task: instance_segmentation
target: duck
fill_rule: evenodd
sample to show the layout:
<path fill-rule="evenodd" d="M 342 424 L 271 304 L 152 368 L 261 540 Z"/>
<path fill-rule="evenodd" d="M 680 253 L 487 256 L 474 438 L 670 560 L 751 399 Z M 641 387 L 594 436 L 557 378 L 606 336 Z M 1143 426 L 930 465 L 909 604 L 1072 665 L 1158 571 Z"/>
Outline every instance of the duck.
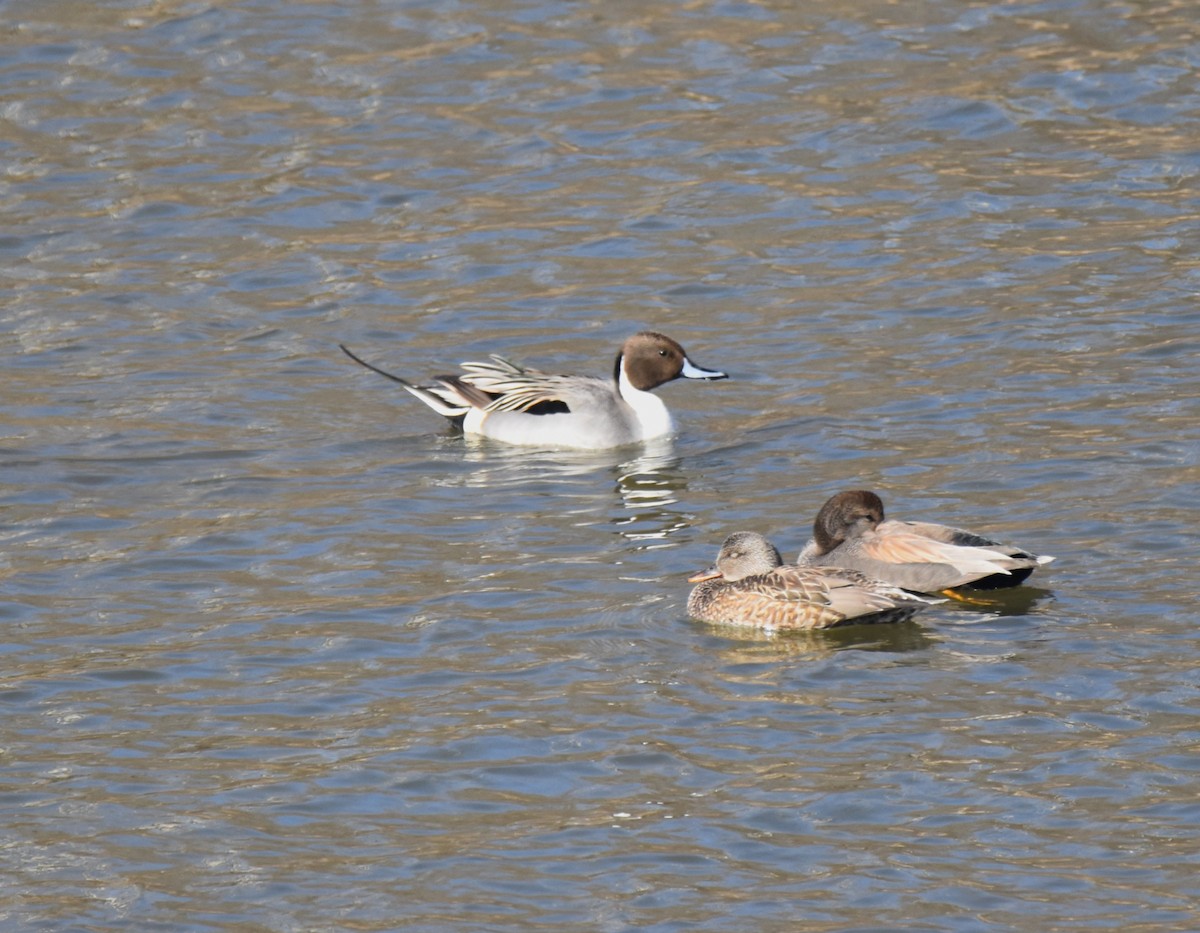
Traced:
<path fill-rule="evenodd" d="M 674 433 L 675 425 L 665 404 L 651 390 L 678 378 L 709 381 L 729 378 L 726 373 L 693 365 L 680 343 L 656 331 L 642 331 L 627 338 L 618 352 L 610 379 L 580 375 L 556 375 L 516 364 L 495 354 L 487 362 L 463 362 L 461 375 L 435 375 L 432 385 L 417 385 L 368 363 L 339 343 L 344 353 L 357 363 L 392 380 L 467 433 L 513 444 L 584 449 L 605 449 L 642 442 Z"/>
<path fill-rule="evenodd" d="M 913 592 L 938 593 L 965 586 L 981 589 L 1011 588 L 1023 582 L 1039 567 L 1054 561 L 1054 557 L 1037 555 L 966 530 L 929 522 L 886 520 L 882 501 L 876 493 L 868 490 L 848 490 L 830 497 L 819 510 L 813 525 L 813 537 L 801 551 L 797 562 L 799 566 L 853 568 L 871 577 Z"/>
<path fill-rule="evenodd" d="M 731 534 L 723 541 L 714 566 L 689 576 L 689 582 L 698 584 L 690 593 L 686 607 L 692 618 L 712 623 L 752 626 L 772 630 L 809 630 L 830 628 L 850 623 L 876 623 L 905 621 L 918 611 L 943 600 L 910 593 L 891 585 L 873 580 L 856 571 L 830 567 L 806 567 L 784 566 L 778 549 L 760 533 L 742 531 Z"/>

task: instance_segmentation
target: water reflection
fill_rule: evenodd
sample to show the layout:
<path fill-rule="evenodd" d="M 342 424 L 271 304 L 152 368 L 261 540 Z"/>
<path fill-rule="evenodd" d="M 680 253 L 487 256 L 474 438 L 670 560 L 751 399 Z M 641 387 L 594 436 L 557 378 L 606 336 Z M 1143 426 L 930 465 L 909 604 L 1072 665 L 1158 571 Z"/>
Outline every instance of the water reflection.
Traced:
<path fill-rule="evenodd" d="M 919 623 L 908 621 L 899 624 L 849 625 L 822 630 L 772 632 L 738 626 L 695 622 L 696 626 L 710 634 L 715 655 L 732 668 L 725 670 L 725 676 L 733 681 L 757 682 L 764 678 L 772 679 L 771 669 L 757 667 L 765 663 L 820 658 L 848 650 L 890 653 L 903 653 L 926 650 L 937 644 L 937 638 Z M 743 669 L 737 665 L 756 665 Z"/>
<path fill-rule="evenodd" d="M 646 444 L 641 455 L 618 465 L 616 469 L 616 489 L 628 514 L 616 518 L 613 523 L 619 528 L 622 535 L 631 541 L 649 541 L 666 539 L 673 532 L 689 526 L 690 522 L 684 513 L 672 507 L 680 500 L 687 487 L 686 473 L 681 469 L 681 458 L 675 454 L 673 443 L 668 437 Z"/>
<path fill-rule="evenodd" d="M 1053 600 L 1054 595 L 1051 590 L 1023 585 L 1012 588 L 982 591 L 967 589 L 958 594 L 958 599 L 951 599 L 936 608 L 951 621 L 961 624 L 1008 616 L 1026 616 L 1031 614 L 1040 606 Z"/>
<path fill-rule="evenodd" d="M 15 0 L 0 68 L 6 148 L 3 324 L 18 341 L 5 385 L 3 746 L 11 815 L 0 855 L 7 929 L 246 929 L 269 913 L 277 928 L 430 929 L 790 929 L 797 904 L 826 928 L 1194 928 L 1197 804 L 1194 573 L 1196 291 L 1196 15 L 1184 0 L 817 4 L 358 4 L 151 4 Z M 770 634 L 687 621 L 685 577 L 735 528 L 763 530 L 795 555 L 821 499 L 847 482 L 895 490 L 917 509 L 967 498 L 1061 559 L 1039 585 L 935 607 L 907 625 Z M 448 345 L 578 360 L 646 325 L 679 332 L 738 379 L 703 391 L 665 390 L 684 430 L 677 446 L 587 453 L 514 449 L 440 432 L 429 416 L 365 391 L 331 348 L 338 339 L 399 339 L 409 359 L 443 359 Z"/>
<path fill-rule="evenodd" d="M 672 438 L 658 438 L 638 446 L 599 451 L 518 447 L 471 435 L 462 435 L 462 463 L 468 467 L 464 472 L 433 478 L 435 485 L 479 489 L 520 488 L 533 495 L 548 491 L 556 495 L 569 495 L 573 487 L 581 498 L 594 498 L 602 477 L 610 475 L 618 509 L 611 522 L 623 537 L 636 542 L 661 540 L 690 524 L 685 513 L 675 507 L 687 490 L 687 477 Z"/>
<path fill-rule="evenodd" d="M 494 441 L 484 437 L 462 434 L 463 463 L 471 465 L 471 469 L 451 483 L 474 488 L 498 488 L 520 486 L 533 482 L 571 480 L 591 477 L 604 469 L 613 467 L 628 455 L 628 451 L 599 451 L 518 446 Z"/>

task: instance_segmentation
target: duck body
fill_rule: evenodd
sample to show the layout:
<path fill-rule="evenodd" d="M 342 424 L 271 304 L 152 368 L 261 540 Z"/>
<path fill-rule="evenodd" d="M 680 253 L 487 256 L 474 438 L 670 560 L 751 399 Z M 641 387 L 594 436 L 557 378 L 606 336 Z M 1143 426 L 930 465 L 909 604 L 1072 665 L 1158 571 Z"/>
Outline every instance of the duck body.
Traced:
<path fill-rule="evenodd" d="M 929 522 L 885 520 L 882 502 L 875 493 L 865 490 L 852 490 L 832 496 L 822 507 L 814 521 L 813 538 L 799 554 L 798 565 L 812 567 L 836 567 L 850 569 L 910 591 L 932 593 L 968 585 L 982 590 L 1015 586 L 1027 579 L 1035 569 L 1054 560 L 959 528 Z"/>
<path fill-rule="evenodd" d="M 886 623 L 904 621 L 918 611 L 942 600 L 915 595 L 899 588 L 870 579 L 856 571 L 837 568 L 783 566 L 778 551 L 763 536 L 747 531 L 731 534 L 722 545 L 715 565 L 688 578 L 698 584 L 688 597 L 688 613 L 694 618 L 712 623 L 742 625 L 774 630 L 809 630 L 830 628 L 851 623 Z"/>
<path fill-rule="evenodd" d="M 725 373 L 694 366 L 678 343 L 665 335 L 647 331 L 628 337 L 617 356 L 611 380 L 589 376 L 548 374 L 493 355 L 488 362 L 464 362 L 462 375 L 436 376 L 432 385 L 418 386 L 363 361 L 344 346 L 340 348 L 358 363 L 394 381 L 466 432 L 517 445 L 603 449 L 641 442 L 672 433 L 675 425 L 665 404 L 650 390 L 678 378 L 713 380 L 728 378 Z"/>

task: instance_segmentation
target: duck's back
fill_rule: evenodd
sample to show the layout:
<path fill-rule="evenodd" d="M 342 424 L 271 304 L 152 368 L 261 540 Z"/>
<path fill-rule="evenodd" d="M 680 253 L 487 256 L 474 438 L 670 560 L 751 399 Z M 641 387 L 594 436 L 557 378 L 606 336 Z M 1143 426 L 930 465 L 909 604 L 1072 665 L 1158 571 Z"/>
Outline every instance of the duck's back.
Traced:
<path fill-rule="evenodd" d="M 966 572 L 931 553 L 903 545 L 919 545 L 921 541 L 887 535 L 887 525 L 895 523 L 885 523 L 875 531 L 847 540 L 829 552 L 817 555 L 807 549 L 801 556 L 801 562 L 813 567 L 837 567 L 856 571 L 869 578 L 882 581 L 904 589 L 919 592 L 936 592 L 965 584 L 978 574 Z"/>
<path fill-rule="evenodd" d="M 829 628 L 850 622 L 865 623 L 902 621 L 927 604 L 925 600 L 868 580 L 858 573 L 839 568 L 784 567 L 771 572 L 731 582 L 715 581 L 697 586 L 689 598 L 688 611 L 695 618 L 715 623 L 748 625 L 781 630 L 807 630 Z"/>

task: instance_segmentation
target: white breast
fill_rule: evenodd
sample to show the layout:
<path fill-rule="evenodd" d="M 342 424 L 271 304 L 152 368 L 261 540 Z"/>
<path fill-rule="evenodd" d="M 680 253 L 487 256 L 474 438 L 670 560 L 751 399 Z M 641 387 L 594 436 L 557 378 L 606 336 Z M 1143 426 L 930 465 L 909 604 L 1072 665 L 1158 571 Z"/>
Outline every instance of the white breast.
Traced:
<path fill-rule="evenodd" d="M 641 429 L 641 439 L 644 440 L 672 433 L 674 429 L 674 423 L 664 402 L 653 393 L 637 389 L 629 381 L 622 366 L 619 382 L 619 390 L 622 397 L 633 410 Z"/>

